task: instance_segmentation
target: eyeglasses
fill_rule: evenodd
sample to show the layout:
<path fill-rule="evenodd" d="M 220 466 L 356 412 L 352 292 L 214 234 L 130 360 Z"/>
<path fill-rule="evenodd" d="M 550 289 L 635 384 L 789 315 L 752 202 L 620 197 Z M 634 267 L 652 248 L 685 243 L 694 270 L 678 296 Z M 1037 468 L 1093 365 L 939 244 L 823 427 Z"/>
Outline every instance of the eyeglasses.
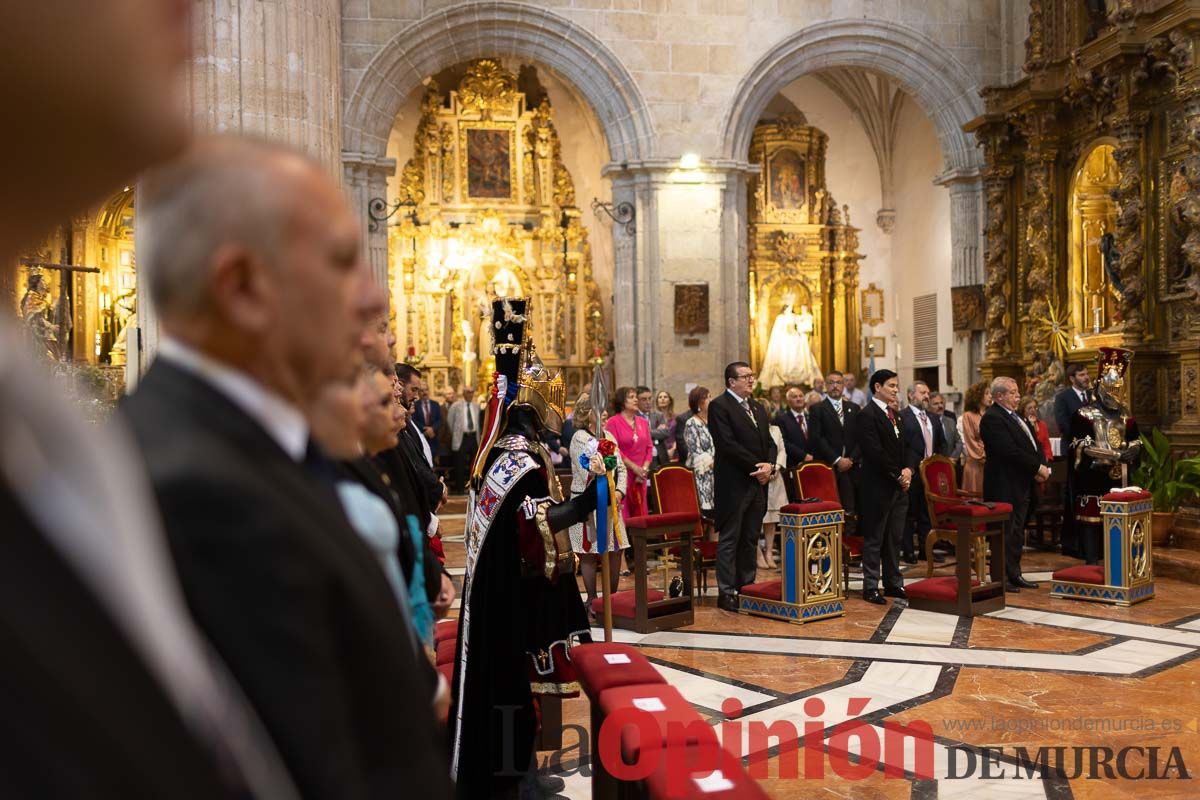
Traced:
<path fill-rule="evenodd" d="M 753 379 L 755 376 L 755 374 L 751 372 L 735 376 L 735 380 Z"/>

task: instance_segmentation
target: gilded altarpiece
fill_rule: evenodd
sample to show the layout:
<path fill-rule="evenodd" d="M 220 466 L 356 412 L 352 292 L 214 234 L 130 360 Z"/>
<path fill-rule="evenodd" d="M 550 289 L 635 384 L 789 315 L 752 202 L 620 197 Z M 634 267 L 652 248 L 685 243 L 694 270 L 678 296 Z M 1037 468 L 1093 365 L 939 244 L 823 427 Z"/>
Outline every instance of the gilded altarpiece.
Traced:
<path fill-rule="evenodd" d="M 825 162 L 828 135 L 807 123 L 801 115 L 758 124 L 752 139 L 750 159 L 762 169 L 750 183 L 749 264 L 749 293 L 751 328 L 751 362 L 756 371 L 761 371 L 776 319 L 788 306 L 798 315 L 806 305 L 814 318 L 810 344 L 822 371 L 852 368 L 860 363 L 861 345 L 858 299 L 859 263 L 863 257 L 858 251 L 858 229 L 850 224 L 848 207 L 839 207 L 826 185 Z"/>
<path fill-rule="evenodd" d="M 433 393 L 449 386 L 471 385 L 482 391 L 490 381 L 494 366 L 489 357 L 491 300 L 497 297 L 530 297 L 534 316 L 531 322 L 540 357 L 548 365 L 562 370 L 569 398 L 590 385 L 593 363 L 607 361 L 608 349 L 604 311 L 594 278 L 588 233 L 577 210 L 573 180 L 561 159 L 561 146 L 548 99 L 529 109 L 526 94 L 518 90 L 516 76 L 494 60 L 472 62 L 458 86 L 446 93 L 433 81 L 428 85 L 412 147 L 413 154 L 399 174 L 397 223 L 389 229 L 390 274 L 401 356 L 420 362 Z"/>
<path fill-rule="evenodd" d="M 1200 70 L 1196 63 L 1200 24 L 1200 9 L 1185 0 L 1123 0 L 1107 3 L 1032 1 L 1024 78 L 1013 84 L 983 90 L 987 112 L 966 127 L 977 136 L 985 154 L 986 218 L 985 286 L 987 339 L 984 376 L 1035 377 L 1049 350 L 1065 361 L 1093 362 L 1100 346 L 1119 345 L 1134 349 L 1131 402 L 1142 427 L 1162 426 L 1185 451 L 1200 448 L 1200 401 L 1197 397 L 1200 339 Z"/>

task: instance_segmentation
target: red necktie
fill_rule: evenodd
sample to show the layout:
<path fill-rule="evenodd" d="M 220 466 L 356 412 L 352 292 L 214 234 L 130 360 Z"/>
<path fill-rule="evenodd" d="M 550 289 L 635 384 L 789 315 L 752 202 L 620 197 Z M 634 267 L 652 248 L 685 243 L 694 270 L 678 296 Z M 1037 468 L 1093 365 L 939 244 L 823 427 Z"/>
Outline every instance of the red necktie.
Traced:
<path fill-rule="evenodd" d="M 807 439 L 807 427 L 806 416 L 803 414 L 798 415 L 802 430 L 802 433 L 805 439 Z"/>
<path fill-rule="evenodd" d="M 887 414 L 890 422 L 895 426 L 896 424 L 896 416 L 894 411 L 891 407 L 887 407 Z"/>

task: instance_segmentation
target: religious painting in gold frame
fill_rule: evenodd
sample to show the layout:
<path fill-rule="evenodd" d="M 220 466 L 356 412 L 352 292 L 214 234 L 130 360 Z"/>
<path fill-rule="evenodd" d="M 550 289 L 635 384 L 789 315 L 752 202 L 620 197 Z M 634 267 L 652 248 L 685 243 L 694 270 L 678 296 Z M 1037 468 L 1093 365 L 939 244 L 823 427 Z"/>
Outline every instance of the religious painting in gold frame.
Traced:
<path fill-rule="evenodd" d="M 468 200 L 503 200 L 516 201 L 516 177 L 517 171 L 515 137 L 515 128 L 512 124 L 479 123 L 461 126 L 461 166 Z"/>
<path fill-rule="evenodd" d="M 863 324 L 870 326 L 878 325 L 884 323 L 884 295 L 883 290 L 877 287 L 873 282 L 861 291 L 862 305 L 862 318 Z"/>
<path fill-rule="evenodd" d="M 768 161 L 768 201 L 778 210 L 799 210 L 807 204 L 807 182 L 806 161 L 793 148 L 781 148 L 771 155 Z"/>
<path fill-rule="evenodd" d="M 886 357 L 886 337 L 878 336 L 869 336 L 864 338 L 864 342 L 863 353 L 877 357 Z M 872 352 L 872 346 L 875 348 Z"/>

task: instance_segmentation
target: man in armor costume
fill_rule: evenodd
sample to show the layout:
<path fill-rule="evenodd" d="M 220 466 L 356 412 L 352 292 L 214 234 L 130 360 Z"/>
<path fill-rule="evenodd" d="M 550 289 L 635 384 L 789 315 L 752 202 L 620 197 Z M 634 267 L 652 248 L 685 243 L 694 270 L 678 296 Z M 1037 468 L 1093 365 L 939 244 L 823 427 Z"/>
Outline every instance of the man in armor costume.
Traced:
<path fill-rule="evenodd" d="M 1127 375 L 1134 352 L 1121 348 L 1100 348 L 1095 396 L 1091 402 L 1081 407 L 1072 418 L 1070 466 L 1074 473 L 1075 503 L 1075 517 L 1084 558 L 1088 564 L 1099 564 L 1102 554 L 1100 498 L 1115 488 L 1127 485 L 1129 473 L 1137 466 L 1141 453 L 1141 444 L 1136 423 L 1129 413 Z"/>
<path fill-rule="evenodd" d="M 540 797 L 531 764 L 538 719 L 534 695 L 571 696 L 579 692 L 568 650 L 579 641 L 590 641 L 589 622 L 577 587 L 568 527 L 585 519 L 596 507 L 595 488 L 564 502 L 548 453 L 539 438 L 544 431 L 560 432 L 565 409 L 565 387 L 559 375 L 551 376 L 526 338 L 527 300 L 507 299 L 493 302 L 492 330 L 496 373 L 483 424 L 481 444 L 472 468 L 465 539 L 467 559 L 454 680 L 454 704 L 451 711 L 452 767 L 459 799 Z"/>

